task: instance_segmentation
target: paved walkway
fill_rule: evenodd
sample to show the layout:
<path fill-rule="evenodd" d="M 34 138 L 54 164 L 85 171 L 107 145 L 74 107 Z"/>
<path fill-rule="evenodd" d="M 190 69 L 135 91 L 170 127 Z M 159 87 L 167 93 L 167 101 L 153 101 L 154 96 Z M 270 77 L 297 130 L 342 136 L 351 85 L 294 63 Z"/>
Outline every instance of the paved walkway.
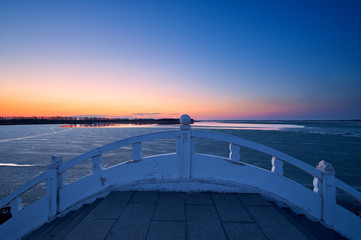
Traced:
<path fill-rule="evenodd" d="M 209 240 L 216 239 L 246 239 L 259 240 L 290 239 L 294 240 L 317 239 L 345 239 L 333 231 L 327 229 L 320 224 L 309 220 L 304 216 L 297 215 L 288 209 L 279 208 L 273 203 L 267 201 L 258 194 L 230 194 L 208 193 L 130 192 L 111 192 L 106 198 L 96 200 L 93 204 L 84 206 L 80 209 L 67 215 L 41 227 L 26 238 L 27 240 L 34 239 L 104 239 L 108 240 L 113 239 L 189 239 L 205 239 Z"/>

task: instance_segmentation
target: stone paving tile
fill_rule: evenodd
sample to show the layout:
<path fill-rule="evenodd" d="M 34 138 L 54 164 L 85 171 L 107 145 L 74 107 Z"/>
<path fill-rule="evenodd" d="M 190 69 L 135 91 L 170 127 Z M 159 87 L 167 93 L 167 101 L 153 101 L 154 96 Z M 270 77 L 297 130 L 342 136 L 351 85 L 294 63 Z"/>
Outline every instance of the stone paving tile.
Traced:
<path fill-rule="evenodd" d="M 64 239 L 69 240 L 73 240 L 75 239 L 80 240 L 84 239 L 85 240 L 103 240 L 111 228 L 114 224 L 115 220 L 103 219 L 85 219 Z"/>
<path fill-rule="evenodd" d="M 270 206 L 272 205 L 259 194 L 236 194 L 237 196 L 245 206 Z"/>
<path fill-rule="evenodd" d="M 234 194 L 212 194 L 212 197 L 214 202 L 220 218 L 222 222 L 253 222 L 253 220 L 245 208 L 239 200 Z"/>
<path fill-rule="evenodd" d="M 124 211 L 111 230 L 106 239 L 145 239 L 150 223 L 152 215 L 154 210 L 155 204 L 128 204 Z"/>
<path fill-rule="evenodd" d="M 228 239 L 231 240 L 236 240 L 240 239 L 245 240 L 267 240 L 266 236 L 264 234 L 257 224 L 255 223 L 223 223 L 223 226 L 225 230 Z"/>
<path fill-rule="evenodd" d="M 195 220 L 202 221 L 219 221 L 219 217 L 218 216 L 215 207 L 212 205 L 186 205 L 186 213 L 187 221 L 191 221 Z"/>
<path fill-rule="evenodd" d="M 174 240 L 185 240 L 186 238 L 186 226 L 185 222 L 171 221 L 152 221 L 150 227 L 148 234 L 146 239 L 165 240 L 171 239 Z"/>
<path fill-rule="evenodd" d="M 296 240 L 306 240 L 307 238 L 292 224 L 276 209 L 272 207 L 254 206 L 256 207 L 247 207 L 248 210 L 262 230 L 270 240 L 277 240 L 289 239 Z"/>
<path fill-rule="evenodd" d="M 158 199 L 159 193 L 157 192 L 135 192 L 132 198 L 131 197 L 130 203 L 156 203 Z"/>
<path fill-rule="evenodd" d="M 185 193 L 186 204 L 213 204 L 211 197 L 212 196 L 208 193 Z"/>
<path fill-rule="evenodd" d="M 87 217 L 88 218 L 109 219 L 118 219 L 121 213 L 124 209 L 133 193 L 131 192 L 111 192 L 107 197 L 102 200 L 99 204 Z"/>
<path fill-rule="evenodd" d="M 185 221 L 185 205 L 184 194 L 182 193 L 161 193 L 158 200 L 156 208 L 154 213 L 153 220 L 158 220 L 179 221 Z"/>
<path fill-rule="evenodd" d="M 220 221 L 209 221 L 189 220 L 191 221 L 187 221 L 187 239 L 190 240 L 218 240 L 227 239 L 223 229 L 221 225 Z"/>

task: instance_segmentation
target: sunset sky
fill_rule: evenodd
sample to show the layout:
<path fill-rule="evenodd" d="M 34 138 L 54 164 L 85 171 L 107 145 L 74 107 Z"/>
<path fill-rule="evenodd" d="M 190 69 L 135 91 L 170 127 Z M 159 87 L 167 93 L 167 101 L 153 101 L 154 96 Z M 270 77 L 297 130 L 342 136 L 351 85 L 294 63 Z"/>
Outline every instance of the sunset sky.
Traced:
<path fill-rule="evenodd" d="M 196 1 L 109 1 L 35 1 L 0 0 L 0 116 L 60 116 L 95 115 L 141 117 L 178 117 L 185 112 L 197 119 L 361 119 L 361 1 Z"/>

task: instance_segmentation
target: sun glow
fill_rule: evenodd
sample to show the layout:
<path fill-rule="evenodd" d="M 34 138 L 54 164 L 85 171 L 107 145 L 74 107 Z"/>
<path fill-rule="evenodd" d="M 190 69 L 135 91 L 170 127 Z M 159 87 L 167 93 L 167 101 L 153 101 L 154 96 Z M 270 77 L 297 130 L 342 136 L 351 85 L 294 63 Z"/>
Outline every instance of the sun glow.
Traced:
<path fill-rule="evenodd" d="M 302 9 L 294 2 L 285 3 L 273 12 L 252 3 L 222 2 L 204 8 L 203 3 L 193 3 L 191 8 L 188 2 L 161 1 L 159 5 L 147 2 L 100 1 L 90 4 L 83 2 L 54 1 L 36 5 L 25 2 L 21 4 L 11 1 L 0 1 L 0 116 L 55 116 L 98 115 L 136 117 L 175 117 L 187 112 L 195 119 L 331 119 L 360 118 L 360 64 L 355 56 L 360 56 L 359 14 L 357 8 L 348 3 L 330 3 L 328 9 L 320 13 L 321 3 L 315 4 L 313 8 Z M 315 21 L 301 21 L 306 15 Z M 346 10 L 347 14 L 340 14 L 339 9 Z M 241 14 L 246 8 L 249 13 Z M 264 6 L 271 4 L 265 1 Z M 318 33 L 315 40 L 314 32 Z"/>
<path fill-rule="evenodd" d="M 1 112 L 1 116 L 63 116 L 86 115 L 126 116 L 139 117 L 147 117 L 154 116 L 155 112 L 157 117 L 177 117 L 184 113 L 190 114 L 194 119 L 232 119 L 255 118 L 276 112 L 280 112 L 289 111 L 290 106 L 277 104 L 259 102 L 247 99 L 241 100 L 235 100 L 226 96 L 221 99 L 217 99 L 207 92 L 201 89 L 191 91 L 186 91 L 186 89 L 176 90 L 159 85 L 154 86 L 150 85 L 145 85 L 138 81 L 139 85 L 123 83 L 118 83 L 111 86 L 93 83 L 84 84 L 82 81 L 63 81 L 59 80 L 50 82 L 35 80 L 30 84 L 9 83 L 0 90 Z"/>

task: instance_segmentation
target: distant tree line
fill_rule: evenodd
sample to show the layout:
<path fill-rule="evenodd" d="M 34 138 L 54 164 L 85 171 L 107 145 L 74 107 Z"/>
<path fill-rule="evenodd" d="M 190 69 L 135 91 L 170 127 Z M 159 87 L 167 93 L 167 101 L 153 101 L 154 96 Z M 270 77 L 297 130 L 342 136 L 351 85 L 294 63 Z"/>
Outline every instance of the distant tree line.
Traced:
<path fill-rule="evenodd" d="M 0 117 L 0 125 L 14 125 L 37 124 L 92 124 L 101 123 L 124 124 L 179 124 L 179 118 L 162 118 L 158 119 L 146 118 L 137 118 L 133 119 L 123 118 L 110 118 L 88 117 L 63 117 L 58 116 L 54 117 Z"/>

